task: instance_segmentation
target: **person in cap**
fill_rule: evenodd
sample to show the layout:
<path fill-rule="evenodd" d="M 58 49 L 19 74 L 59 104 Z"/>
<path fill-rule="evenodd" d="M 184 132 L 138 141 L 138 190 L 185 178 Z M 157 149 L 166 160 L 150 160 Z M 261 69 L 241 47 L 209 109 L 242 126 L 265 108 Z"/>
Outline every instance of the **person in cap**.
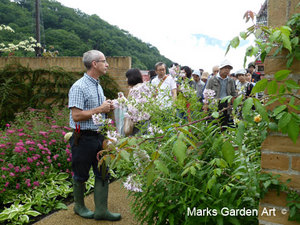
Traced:
<path fill-rule="evenodd" d="M 246 78 L 247 71 L 245 69 L 241 69 L 235 72 L 236 75 L 238 80 L 237 85 L 237 89 L 238 95 L 250 96 L 251 90 L 252 92 L 253 85 L 252 83 L 247 81 Z"/>
<path fill-rule="evenodd" d="M 193 82 L 194 84 L 193 86 L 196 91 L 197 95 L 197 96 L 200 100 L 204 89 L 205 82 L 201 81 L 201 77 L 200 72 L 199 70 L 194 70 L 192 74 L 193 78 Z"/>
<path fill-rule="evenodd" d="M 205 88 L 205 90 L 213 90 L 215 93 L 215 98 L 219 100 L 220 100 L 228 96 L 231 96 L 236 97 L 237 95 L 235 86 L 235 82 L 234 80 L 230 78 L 230 72 L 233 68 L 232 64 L 227 60 L 225 58 L 220 64 L 219 68 L 220 70 L 218 74 L 209 79 Z M 221 125 L 226 127 L 229 123 L 230 114 L 229 114 L 228 110 L 224 110 L 222 118 L 221 121 Z M 219 111 L 228 106 L 227 101 L 223 103 L 219 103 L 218 107 Z M 205 105 L 203 110 L 207 110 L 207 105 Z"/>
<path fill-rule="evenodd" d="M 248 71 L 251 75 L 252 77 L 252 81 L 255 83 L 259 81 L 260 79 L 261 81 L 260 75 L 256 73 L 255 72 L 255 64 L 252 62 L 248 64 Z"/>

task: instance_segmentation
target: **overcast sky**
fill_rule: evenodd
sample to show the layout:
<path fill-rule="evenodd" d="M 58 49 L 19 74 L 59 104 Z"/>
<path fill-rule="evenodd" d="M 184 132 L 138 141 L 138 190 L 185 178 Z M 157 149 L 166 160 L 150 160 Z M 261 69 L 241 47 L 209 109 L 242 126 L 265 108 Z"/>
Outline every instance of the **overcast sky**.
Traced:
<path fill-rule="evenodd" d="M 198 69 L 202 68 L 206 71 L 211 72 L 211 68 L 225 58 L 229 59 L 232 63 L 234 67 L 233 72 L 238 69 L 242 68 L 245 49 L 249 46 L 251 41 L 244 41 L 238 49 L 233 49 L 225 56 L 226 47 L 230 40 L 248 27 L 252 26 L 252 22 L 245 23 L 243 16 L 247 10 L 251 10 L 257 13 L 265 0 L 177 0 L 104 0 L 57 0 L 65 6 L 78 9 L 89 15 L 96 14 L 102 19 L 113 25 L 117 26 L 121 29 L 126 30 L 134 36 L 145 42 L 157 47 L 161 54 L 173 61 L 182 65 L 187 65 L 194 69 Z"/>

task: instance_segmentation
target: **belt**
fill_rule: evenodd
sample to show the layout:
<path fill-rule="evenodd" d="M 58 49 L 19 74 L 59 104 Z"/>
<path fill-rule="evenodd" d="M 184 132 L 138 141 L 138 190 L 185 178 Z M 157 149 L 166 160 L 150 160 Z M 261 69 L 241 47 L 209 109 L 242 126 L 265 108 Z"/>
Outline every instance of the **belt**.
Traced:
<path fill-rule="evenodd" d="M 100 135 L 100 133 L 96 131 L 90 130 L 80 130 L 80 134 L 82 135 L 91 136 L 95 136 Z M 75 130 L 74 131 L 75 133 Z"/>

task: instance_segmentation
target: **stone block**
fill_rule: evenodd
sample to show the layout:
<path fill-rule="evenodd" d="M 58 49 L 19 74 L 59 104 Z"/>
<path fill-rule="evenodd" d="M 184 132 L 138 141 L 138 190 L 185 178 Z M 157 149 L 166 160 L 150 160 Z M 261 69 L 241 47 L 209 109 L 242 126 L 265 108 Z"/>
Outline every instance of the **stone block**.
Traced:
<path fill-rule="evenodd" d="M 292 170 L 294 170 L 300 172 L 300 156 L 293 156 L 292 159 Z"/>
<path fill-rule="evenodd" d="M 296 153 L 300 153 L 300 138 L 299 136 L 295 145 L 290 138 L 285 136 L 274 135 L 272 136 L 268 136 L 262 144 L 262 150 L 265 151 L 285 152 Z"/>
<path fill-rule="evenodd" d="M 273 169 L 284 170 L 288 170 L 289 168 L 289 157 L 285 155 L 277 154 L 270 154 L 262 153 L 261 158 L 261 167 L 264 169 Z"/>

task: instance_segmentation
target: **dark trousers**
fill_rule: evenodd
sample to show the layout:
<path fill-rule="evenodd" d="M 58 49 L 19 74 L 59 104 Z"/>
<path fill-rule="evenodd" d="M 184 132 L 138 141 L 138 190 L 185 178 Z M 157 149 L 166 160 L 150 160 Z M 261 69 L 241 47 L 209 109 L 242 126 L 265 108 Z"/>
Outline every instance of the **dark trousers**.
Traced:
<path fill-rule="evenodd" d="M 73 177 L 76 181 L 83 182 L 87 181 L 89 177 L 89 171 L 92 166 L 94 174 L 97 178 L 101 179 L 101 171 L 97 167 L 98 162 L 96 157 L 98 152 L 102 149 L 102 145 L 104 138 L 104 136 L 98 133 L 90 134 L 91 133 L 86 134 L 82 131 L 77 145 L 74 142 L 74 132 L 70 140 L 72 155 L 72 169 L 74 173 L 74 177 Z"/>

